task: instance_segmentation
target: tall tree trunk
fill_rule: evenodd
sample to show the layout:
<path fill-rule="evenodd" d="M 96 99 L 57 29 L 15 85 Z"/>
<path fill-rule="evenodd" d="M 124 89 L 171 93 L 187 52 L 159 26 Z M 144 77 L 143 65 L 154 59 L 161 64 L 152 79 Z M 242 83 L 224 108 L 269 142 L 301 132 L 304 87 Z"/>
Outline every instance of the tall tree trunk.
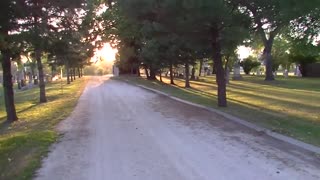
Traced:
<path fill-rule="evenodd" d="M 13 122 L 17 120 L 18 120 L 18 118 L 16 114 L 16 111 L 14 101 L 14 96 L 12 79 L 11 68 L 10 52 L 6 50 L 5 51 L 1 51 L 3 57 L 1 63 L 2 63 L 3 75 L 3 83 L 4 93 L 5 105 L 7 117 L 7 121 L 9 122 Z"/>
<path fill-rule="evenodd" d="M 38 68 L 39 78 L 40 97 L 40 103 L 44 103 L 47 102 L 45 87 L 44 77 L 43 66 L 41 59 L 41 50 L 37 49 L 36 51 L 35 49 L 35 54 Z"/>
<path fill-rule="evenodd" d="M 199 77 L 201 77 L 201 74 L 203 66 L 203 59 L 200 59 L 200 66 L 199 73 Z"/>
<path fill-rule="evenodd" d="M 212 75 L 216 74 L 216 65 L 217 64 L 213 63 L 212 71 Z"/>
<path fill-rule="evenodd" d="M 161 69 L 159 70 L 160 82 L 163 82 L 162 77 L 162 70 Z"/>
<path fill-rule="evenodd" d="M 226 60 L 224 68 L 225 76 L 226 84 L 229 84 L 229 79 L 230 73 L 228 65 L 230 60 L 230 56 L 226 56 Z"/>
<path fill-rule="evenodd" d="M 80 76 L 83 77 L 83 68 L 80 68 Z"/>
<path fill-rule="evenodd" d="M 41 55 L 42 51 L 41 48 L 43 43 L 41 38 L 40 35 L 41 34 L 40 31 L 39 18 L 37 13 L 36 12 L 34 17 L 35 29 L 35 33 L 37 36 L 37 38 L 33 41 L 36 41 L 35 46 L 35 57 L 37 64 L 38 71 L 39 77 L 38 76 L 39 81 L 40 97 L 40 103 L 44 103 L 47 102 L 45 87 L 44 77 L 43 66 L 41 59 Z M 35 4 L 38 9 L 39 5 L 37 0 Z M 47 21 L 47 19 L 42 19 L 45 21 Z"/>
<path fill-rule="evenodd" d="M 137 71 L 136 69 L 137 73 L 137 76 L 140 77 L 141 76 L 140 72 L 140 68 L 141 67 L 137 66 Z"/>
<path fill-rule="evenodd" d="M 70 71 L 69 66 L 67 61 L 65 65 L 66 69 L 67 80 L 67 84 L 70 84 Z"/>
<path fill-rule="evenodd" d="M 266 70 L 266 75 L 265 80 L 267 81 L 271 81 L 275 80 L 272 68 L 273 64 L 272 59 L 272 53 L 273 39 L 270 39 L 266 42 L 265 43 L 264 56 L 265 60 Z"/>
<path fill-rule="evenodd" d="M 190 80 L 195 80 L 195 69 L 196 68 L 192 67 L 192 71 Z"/>
<path fill-rule="evenodd" d="M 218 106 L 221 107 L 227 107 L 226 89 L 226 85 L 225 74 L 223 66 L 221 50 L 221 46 L 219 38 L 219 32 L 217 31 L 215 32 L 213 32 L 213 39 L 214 41 L 212 47 L 213 45 L 214 54 L 213 56 L 216 73 L 216 80 L 218 87 L 217 93 L 218 95 Z"/>
<path fill-rule="evenodd" d="M 77 69 L 73 68 L 73 80 L 76 80 L 76 70 Z"/>
<path fill-rule="evenodd" d="M 52 64 L 51 71 L 51 82 L 54 77 L 55 71 L 53 66 Z"/>
<path fill-rule="evenodd" d="M 175 83 L 174 82 L 174 78 L 173 65 L 171 61 L 170 64 L 170 70 L 169 68 L 170 74 L 170 84 L 174 85 Z"/>
<path fill-rule="evenodd" d="M 73 75 L 72 68 L 69 68 L 70 73 L 69 71 L 70 77 L 70 82 L 73 82 Z"/>
<path fill-rule="evenodd" d="M 80 67 L 78 67 L 77 70 L 78 74 L 78 78 L 81 78 L 80 69 Z"/>
<path fill-rule="evenodd" d="M 150 71 L 149 80 L 156 80 L 156 72 L 151 66 Z"/>
<path fill-rule="evenodd" d="M 185 64 L 185 88 L 190 88 L 191 87 L 190 84 L 190 78 L 189 80 L 190 76 L 189 78 L 190 74 L 189 69 L 189 64 L 187 61 Z"/>

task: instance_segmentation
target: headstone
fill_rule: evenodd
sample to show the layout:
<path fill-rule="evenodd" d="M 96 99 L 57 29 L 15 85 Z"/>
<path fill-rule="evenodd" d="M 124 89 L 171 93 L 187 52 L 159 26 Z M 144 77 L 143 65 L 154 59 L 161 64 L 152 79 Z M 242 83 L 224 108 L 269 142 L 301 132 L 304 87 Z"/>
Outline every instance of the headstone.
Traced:
<path fill-rule="evenodd" d="M 283 76 L 286 78 L 288 78 L 288 70 L 286 68 L 283 73 Z"/>
<path fill-rule="evenodd" d="M 297 70 L 298 66 L 296 65 L 295 64 L 294 76 L 297 76 Z"/>
<path fill-rule="evenodd" d="M 261 74 L 261 72 L 259 68 L 258 67 L 256 74 L 257 72 L 257 76 L 260 76 Z"/>
<path fill-rule="evenodd" d="M 302 77 L 301 71 L 300 70 L 298 65 L 296 68 L 296 76 L 301 77 Z"/>
<path fill-rule="evenodd" d="M 113 66 L 113 75 L 117 77 L 118 75 L 119 77 L 119 68 L 115 66 Z"/>
<path fill-rule="evenodd" d="M 234 74 L 233 72 L 233 80 L 238 80 L 242 79 L 240 72 L 240 65 L 237 61 L 234 65 L 233 70 Z"/>

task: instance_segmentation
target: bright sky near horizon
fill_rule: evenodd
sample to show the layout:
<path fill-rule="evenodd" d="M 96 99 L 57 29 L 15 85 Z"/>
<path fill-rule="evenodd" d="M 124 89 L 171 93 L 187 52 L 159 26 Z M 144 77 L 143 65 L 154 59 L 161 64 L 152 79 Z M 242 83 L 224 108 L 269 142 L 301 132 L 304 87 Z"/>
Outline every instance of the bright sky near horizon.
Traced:
<path fill-rule="evenodd" d="M 248 57 L 252 54 L 252 49 L 249 47 L 243 46 L 239 46 L 237 50 L 237 52 L 239 56 L 240 59 L 242 60 Z"/>
<path fill-rule="evenodd" d="M 92 58 L 94 62 L 95 62 L 101 59 L 107 61 L 107 62 L 111 62 L 115 61 L 116 55 L 118 51 L 118 50 L 111 47 L 109 43 L 105 43 L 103 47 L 103 48 L 100 49 L 96 51 L 95 56 Z"/>
<path fill-rule="evenodd" d="M 105 43 L 103 47 L 97 51 L 96 51 L 95 55 L 92 59 L 93 62 L 96 62 L 101 59 L 107 61 L 107 62 L 111 62 L 115 61 L 118 50 L 111 47 L 109 43 Z M 240 46 L 239 46 L 237 50 L 237 52 L 239 56 L 240 59 L 242 60 L 246 58 L 251 55 L 251 53 L 252 49 L 250 47 Z"/>

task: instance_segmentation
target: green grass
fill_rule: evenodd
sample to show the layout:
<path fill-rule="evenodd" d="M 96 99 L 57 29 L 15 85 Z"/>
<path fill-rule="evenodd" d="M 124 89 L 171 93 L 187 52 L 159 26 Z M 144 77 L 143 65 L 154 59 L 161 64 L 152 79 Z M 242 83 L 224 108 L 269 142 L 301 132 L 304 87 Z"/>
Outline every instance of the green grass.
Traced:
<path fill-rule="evenodd" d="M 3 93 L 0 102 L 0 174 L 0 179 L 20 180 L 31 179 L 33 176 L 36 169 L 40 167 L 42 158 L 47 155 L 50 145 L 58 139 L 58 134 L 54 129 L 56 124 L 70 115 L 75 106 L 80 95 L 85 85 L 86 79 L 82 78 L 75 81 L 70 85 L 66 85 L 63 81 L 63 95 L 61 89 L 61 82 L 55 82 L 48 84 L 46 88 L 47 92 L 48 103 L 43 104 L 39 104 L 39 88 L 35 88 L 25 91 L 17 91 L 15 94 L 16 108 L 18 113 L 19 121 L 12 124 L 5 123 L 5 113 L 3 105 Z"/>
<path fill-rule="evenodd" d="M 198 81 L 191 81 L 192 88 L 188 89 L 183 88 L 185 82 L 180 79 L 175 79 L 176 86 L 169 85 L 169 79 L 164 78 L 164 84 L 157 81 L 148 81 L 142 78 L 124 76 L 117 79 L 137 84 L 141 84 L 152 88 L 157 89 L 179 98 L 210 107 L 215 108 L 241 118 L 272 130 L 318 146 L 320 146 L 320 78 L 299 78 L 291 77 L 287 79 L 278 76 L 275 82 L 266 82 L 263 77 L 251 76 L 244 76 L 244 79 L 240 81 L 231 81 L 227 88 L 228 108 L 221 108 L 217 107 L 217 87 L 215 83 L 215 78 L 211 76 L 207 77 L 203 77 Z"/>

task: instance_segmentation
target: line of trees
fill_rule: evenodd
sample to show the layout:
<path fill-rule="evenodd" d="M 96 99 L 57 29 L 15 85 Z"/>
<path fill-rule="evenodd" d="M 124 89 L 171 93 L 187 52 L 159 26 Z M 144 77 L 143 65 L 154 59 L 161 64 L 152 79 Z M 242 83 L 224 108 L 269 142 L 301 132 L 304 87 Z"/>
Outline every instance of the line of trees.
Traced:
<path fill-rule="evenodd" d="M 91 28 L 91 16 L 88 2 L 83 0 L 57 1 L 55 0 L 0 0 L 0 45 L 1 61 L 3 72 L 3 83 L 5 103 L 8 123 L 18 120 L 15 108 L 13 85 L 11 70 L 11 61 L 20 61 L 23 55 L 32 61 L 37 67 L 40 92 L 39 97 L 41 103 L 47 102 L 45 87 L 45 76 L 43 68 L 43 61 L 45 58 L 53 69 L 59 66 L 65 66 L 68 82 L 75 79 L 76 71 L 78 71 L 78 77 L 82 76 L 81 69 L 87 64 L 89 59 L 93 56 L 94 47 L 91 42 L 92 42 L 89 31 Z M 33 69 L 33 78 L 35 76 Z"/>
<path fill-rule="evenodd" d="M 156 75 L 161 73 L 163 69 L 169 69 L 170 73 L 171 84 L 174 84 L 173 67 L 180 65 L 185 66 L 185 87 L 190 87 L 189 80 L 189 68 L 199 60 L 208 59 L 213 60 L 218 87 L 218 106 L 227 107 L 226 88 L 226 71 L 231 59 L 235 59 L 235 51 L 239 45 L 253 43 L 258 40 L 264 49 L 262 56 L 266 65 L 266 75 L 265 80 L 270 81 L 274 80 L 273 69 L 273 57 L 275 40 L 280 37 L 287 36 L 293 39 L 304 39 L 304 43 L 310 43 L 319 33 L 319 12 L 320 2 L 316 0 L 305 1 L 293 0 L 233 0 L 229 1 L 223 0 L 115 0 L 105 2 L 109 8 L 102 16 L 101 21 L 104 28 L 100 35 L 118 48 L 119 52 L 117 63 L 122 72 L 139 74 L 139 69 L 144 68 L 148 79 L 152 80 L 156 79 Z M 194 78 L 194 69 L 190 76 Z"/>

